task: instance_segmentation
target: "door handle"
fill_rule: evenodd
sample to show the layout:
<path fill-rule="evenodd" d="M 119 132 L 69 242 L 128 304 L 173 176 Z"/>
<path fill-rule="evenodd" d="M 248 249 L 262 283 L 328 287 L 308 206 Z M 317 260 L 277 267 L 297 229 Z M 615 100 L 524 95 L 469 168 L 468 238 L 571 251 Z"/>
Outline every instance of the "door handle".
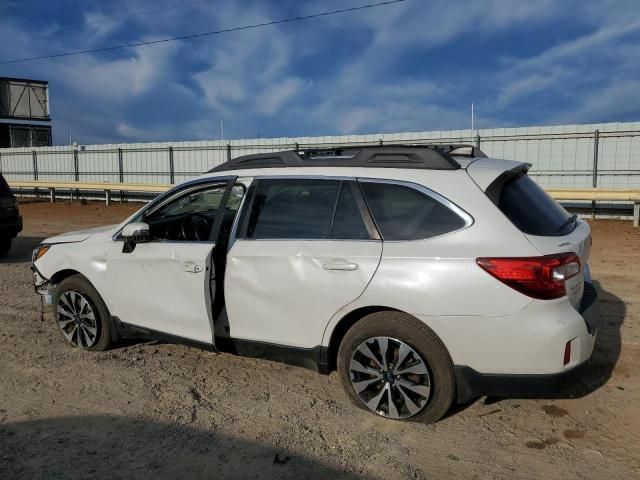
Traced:
<path fill-rule="evenodd" d="M 354 263 L 324 263 L 322 266 L 324 270 L 345 271 L 354 271 L 358 269 L 358 265 Z"/>
<path fill-rule="evenodd" d="M 182 267 L 183 271 L 190 273 L 199 273 L 203 271 L 203 267 L 193 262 L 183 262 Z"/>

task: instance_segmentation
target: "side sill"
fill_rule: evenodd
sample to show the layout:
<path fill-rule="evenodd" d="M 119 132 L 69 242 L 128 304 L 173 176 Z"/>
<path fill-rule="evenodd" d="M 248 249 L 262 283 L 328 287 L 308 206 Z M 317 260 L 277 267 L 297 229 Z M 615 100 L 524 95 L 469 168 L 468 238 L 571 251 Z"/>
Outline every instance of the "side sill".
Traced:
<path fill-rule="evenodd" d="M 563 372 L 552 374 L 490 374 L 480 373 L 467 366 L 454 366 L 457 394 L 457 403 L 464 403 L 483 396 L 513 398 L 552 398 L 562 391 L 569 384 L 582 375 L 588 362 L 586 361 L 581 364 Z"/>
<path fill-rule="evenodd" d="M 181 344 L 209 351 L 217 351 L 214 345 L 208 343 L 190 339 L 134 325 L 123 322 L 117 317 L 112 317 L 113 323 L 118 336 L 125 338 L 141 338 L 149 340 L 156 340 L 168 343 L 172 343 Z"/>
<path fill-rule="evenodd" d="M 277 344 L 255 341 L 240 339 L 217 337 L 216 344 L 219 350 L 243 356 L 255 358 L 260 358 L 305 368 L 321 373 L 328 374 L 329 370 L 328 365 L 322 359 L 327 357 L 327 351 L 329 347 L 319 346 L 308 348 L 295 347 Z"/>

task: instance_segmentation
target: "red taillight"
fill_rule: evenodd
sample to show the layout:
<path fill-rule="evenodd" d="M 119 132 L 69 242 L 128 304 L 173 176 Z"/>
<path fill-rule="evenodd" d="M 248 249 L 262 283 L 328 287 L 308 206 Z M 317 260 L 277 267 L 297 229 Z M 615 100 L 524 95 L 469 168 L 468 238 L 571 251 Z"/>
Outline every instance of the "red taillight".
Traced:
<path fill-rule="evenodd" d="M 559 298 L 565 295 L 565 281 L 579 274 L 581 270 L 579 257 L 573 253 L 561 254 L 537 257 L 491 258 L 477 258 L 477 264 L 503 283 L 528 296 L 539 299 L 552 299 Z"/>

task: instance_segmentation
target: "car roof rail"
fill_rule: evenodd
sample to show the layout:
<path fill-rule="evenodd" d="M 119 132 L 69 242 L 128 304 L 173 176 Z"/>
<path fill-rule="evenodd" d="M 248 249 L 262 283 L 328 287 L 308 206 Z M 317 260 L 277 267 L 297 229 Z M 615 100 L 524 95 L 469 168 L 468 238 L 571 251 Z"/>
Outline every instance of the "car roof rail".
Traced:
<path fill-rule="evenodd" d="M 262 153 L 242 156 L 227 161 L 211 169 L 208 173 L 240 169 L 290 167 L 358 167 L 381 168 L 404 168 L 446 170 L 455 170 L 461 168 L 460 164 L 455 160 L 454 156 L 474 157 L 487 156 L 474 146 L 465 144 L 438 145 L 416 144 L 390 144 L 369 146 L 359 145 L 326 146 L 314 148 L 305 148 L 286 151 Z"/>

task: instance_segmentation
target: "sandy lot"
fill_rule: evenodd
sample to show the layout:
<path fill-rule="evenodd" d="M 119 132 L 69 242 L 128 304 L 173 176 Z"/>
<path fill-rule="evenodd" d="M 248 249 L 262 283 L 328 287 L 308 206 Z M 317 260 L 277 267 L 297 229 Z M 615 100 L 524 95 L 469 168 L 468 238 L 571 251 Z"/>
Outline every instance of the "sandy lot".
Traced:
<path fill-rule="evenodd" d="M 67 204 L 22 204 L 25 227 L 9 257 L 0 260 L 0 478 L 46 479 L 213 478 L 434 478 L 538 478 L 640 478 L 640 230 L 623 221 L 592 221 L 594 244 L 591 266 L 594 278 L 598 280 L 603 315 L 597 346 L 588 374 L 550 399 L 481 399 L 458 408 L 435 426 L 388 421 L 351 407 L 335 375 L 323 376 L 307 370 L 271 362 L 210 353 L 183 346 L 157 343 L 129 342 L 105 353 L 88 353 L 66 347 L 47 310 L 42 322 L 40 298 L 33 292 L 29 264 L 31 250 L 43 237 L 62 231 L 117 222 L 136 209 L 137 205 Z"/>

